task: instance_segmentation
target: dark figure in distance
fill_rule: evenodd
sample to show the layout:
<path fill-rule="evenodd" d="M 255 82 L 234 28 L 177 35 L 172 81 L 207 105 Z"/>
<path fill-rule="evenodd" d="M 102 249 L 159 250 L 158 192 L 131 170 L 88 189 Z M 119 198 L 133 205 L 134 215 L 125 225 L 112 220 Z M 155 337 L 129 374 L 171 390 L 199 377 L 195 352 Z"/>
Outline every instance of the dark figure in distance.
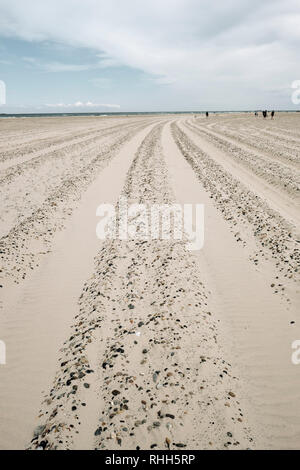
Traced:
<path fill-rule="evenodd" d="M 274 117 L 275 112 L 276 111 L 272 110 L 271 115 L 271 119 L 275 118 Z"/>
<path fill-rule="evenodd" d="M 209 117 L 209 113 L 207 111 L 206 113 L 206 117 L 208 118 Z"/>

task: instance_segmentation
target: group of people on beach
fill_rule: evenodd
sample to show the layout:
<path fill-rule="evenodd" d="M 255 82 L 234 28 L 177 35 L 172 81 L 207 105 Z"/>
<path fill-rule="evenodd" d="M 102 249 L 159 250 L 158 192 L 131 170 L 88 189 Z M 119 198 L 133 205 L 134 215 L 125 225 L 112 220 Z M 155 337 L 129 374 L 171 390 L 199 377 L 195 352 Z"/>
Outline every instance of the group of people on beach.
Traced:
<path fill-rule="evenodd" d="M 263 110 L 262 112 L 263 118 L 267 118 L 268 116 L 268 112 L 267 110 Z M 271 119 L 273 119 L 275 114 L 275 112 L 273 109 L 270 114 L 271 115 Z M 258 116 L 258 112 L 253 113 L 256 115 L 254 116 Z"/>
<path fill-rule="evenodd" d="M 267 118 L 268 116 L 268 112 L 267 110 L 263 110 L 262 112 L 263 118 Z M 275 114 L 275 112 L 273 109 L 270 114 L 271 115 L 271 119 L 273 119 Z M 204 113 L 206 114 L 206 118 L 210 117 L 208 112 Z M 258 112 L 256 111 L 254 112 L 255 116 L 258 116 Z"/>

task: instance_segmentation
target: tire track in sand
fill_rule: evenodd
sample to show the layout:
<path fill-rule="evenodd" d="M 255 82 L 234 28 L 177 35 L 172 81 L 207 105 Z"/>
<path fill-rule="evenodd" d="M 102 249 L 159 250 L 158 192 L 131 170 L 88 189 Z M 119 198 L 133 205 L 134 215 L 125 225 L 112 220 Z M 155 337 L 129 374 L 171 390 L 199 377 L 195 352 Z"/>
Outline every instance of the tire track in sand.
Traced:
<path fill-rule="evenodd" d="M 179 128 L 177 124 L 173 122 L 172 130 L 175 141 L 181 152 L 192 167 L 205 189 L 210 195 L 223 217 L 230 225 L 237 242 L 244 244 L 252 245 L 252 255 L 250 259 L 257 266 L 266 259 L 274 262 L 274 280 L 271 286 L 275 293 L 284 296 L 289 303 L 289 289 L 295 292 L 295 286 L 299 279 L 299 263 L 300 259 L 299 236 L 294 227 L 268 206 L 265 201 L 242 184 L 239 180 L 235 178 L 197 145 Z"/>
<path fill-rule="evenodd" d="M 96 209 L 100 203 L 113 202 L 117 199 L 136 150 L 153 125 L 149 123 L 147 127 L 139 131 L 129 140 L 125 141 L 114 157 L 98 175 L 94 174 L 87 187 L 81 195 L 71 216 L 66 218 L 64 230 L 59 231 L 51 238 L 51 252 L 40 258 L 40 264 L 21 284 L 5 285 L 2 292 L 3 306 L 0 317 L 1 339 L 5 341 L 8 355 L 7 365 L 1 369 L 0 392 L 0 449 L 23 449 L 31 439 L 37 416 L 43 390 L 49 389 L 56 370 L 59 354 L 59 349 L 70 334 L 69 328 L 77 312 L 78 301 L 84 282 L 93 274 L 94 258 L 101 245 L 101 241 L 96 238 L 95 229 L 97 221 L 96 216 Z"/>
<path fill-rule="evenodd" d="M 255 434 L 257 447 L 263 449 L 297 449 L 300 436 L 300 411 L 296 406 L 300 384 L 299 370 L 291 361 L 291 344 L 300 334 L 298 322 L 299 302 L 299 293 L 294 282 L 289 290 L 290 303 L 285 302 L 269 287 L 273 282 L 276 269 L 272 262 L 260 262 L 258 266 L 248 261 L 254 246 L 252 232 L 245 234 L 245 244 L 237 243 L 234 233 L 238 230 L 237 224 L 233 231 L 213 197 L 209 187 L 204 188 L 202 181 L 182 154 L 173 139 L 168 124 L 163 132 L 163 147 L 170 176 L 178 203 L 203 203 L 205 207 L 205 230 L 204 245 L 202 249 L 193 253 L 201 272 L 201 278 L 211 293 L 210 298 L 213 303 L 212 310 L 216 317 L 220 319 L 220 330 L 223 335 L 218 335 L 235 371 L 241 379 L 242 391 L 239 395 L 245 398 L 252 430 Z"/>
<path fill-rule="evenodd" d="M 30 448 L 81 448 L 83 440 L 88 448 L 107 449 L 119 449 L 234 448 L 247 448 L 254 445 L 238 397 L 238 381 L 218 342 L 218 324 L 209 306 L 208 294 L 201 280 L 201 274 L 190 253 L 186 251 L 184 241 L 136 240 L 121 241 L 115 240 L 105 242 L 96 259 L 94 275 L 85 285 L 79 300 L 79 311 L 69 339 L 65 342 L 60 361 L 60 366 L 51 390 L 46 396 L 41 412 L 40 426 Z M 162 125 L 158 125 L 147 135 L 136 154 L 122 193 L 132 202 L 159 203 L 172 203 L 174 199 L 169 184 L 169 178 L 161 147 Z"/>
<path fill-rule="evenodd" d="M 281 217 L 285 219 L 295 227 L 296 231 L 300 233 L 300 216 L 296 200 L 281 192 L 266 180 L 254 173 L 248 168 L 235 159 L 231 158 L 231 155 L 207 140 L 194 131 L 194 127 L 185 127 L 184 131 L 194 144 L 198 146 L 203 151 L 207 153 L 209 157 L 222 167 L 235 178 L 238 180 L 250 190 L 255 192 L 259 197 L 267 202 L 271 209 L 279 213 Z"/>

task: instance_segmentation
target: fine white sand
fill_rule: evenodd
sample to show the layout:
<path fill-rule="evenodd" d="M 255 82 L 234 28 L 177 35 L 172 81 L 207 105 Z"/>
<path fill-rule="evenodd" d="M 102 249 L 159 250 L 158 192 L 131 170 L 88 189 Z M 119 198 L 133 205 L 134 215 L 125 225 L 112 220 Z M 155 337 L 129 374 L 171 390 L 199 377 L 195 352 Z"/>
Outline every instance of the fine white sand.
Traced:
<path fill-rule="evenodd" d="M 291 362 L 292 342 L 299 338 L 299 185 L 300 115 L 281 113 L 272 121 L 244 114 L 203 117 L 170 115 L 105 118 L 55 118 L 5 119 L 0 122 L 1 236 L 2 276 L 1 285 L 0 339 L 6 342 L 7 364 L 0 367 L 0 448 L 91 449 L 197 449 L 298 448 L 300 436 L 300 411 L 299 407 L 300 367 Z M 148 203 L 205 203 L 205 241 L 202 251 L 186 251 L 184 241 L 98 240 L 96 236 L 96 207 L 102 203 L 115 204 L 121 194 L 131 202 Z"/>

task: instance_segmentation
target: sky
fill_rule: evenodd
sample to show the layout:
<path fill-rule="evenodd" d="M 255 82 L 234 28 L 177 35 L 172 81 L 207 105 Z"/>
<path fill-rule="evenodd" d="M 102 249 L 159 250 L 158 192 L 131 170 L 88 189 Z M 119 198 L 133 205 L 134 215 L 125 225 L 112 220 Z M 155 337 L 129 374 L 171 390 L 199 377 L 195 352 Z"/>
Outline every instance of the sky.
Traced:
<path fill-rule="evenodd" d="M 0 104 L 0 113 L 63 112 L 201 111 L 211 110 L 300 109 L 300 105 L 292 102 L 292 83 L 300 79 L 300 0 L 295 0 L 131 0 L 0 0 L 0 85 L 6 84 L 6 104 Z"/>

